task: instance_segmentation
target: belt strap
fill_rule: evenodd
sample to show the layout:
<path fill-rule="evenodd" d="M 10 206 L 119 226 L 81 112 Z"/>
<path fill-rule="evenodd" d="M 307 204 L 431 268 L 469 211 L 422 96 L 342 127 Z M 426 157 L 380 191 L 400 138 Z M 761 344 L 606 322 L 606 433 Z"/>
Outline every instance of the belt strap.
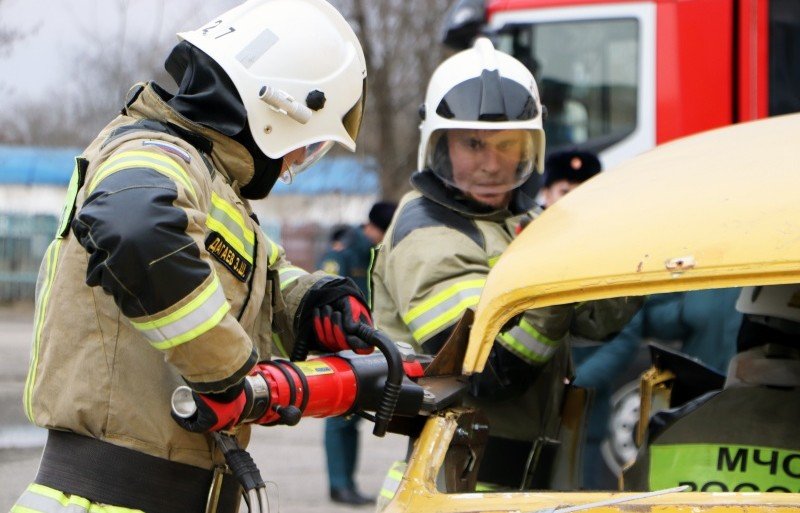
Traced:
<path fill-rule="evenodd" d="M 50 487 L 71 495 L 76 495 L 94 502 L 141 510 L 150 513 L 205 513 L 208 496 L 213 477 L 213 471 L 160 458 L 106 442 L 68 432 L 50 430 L 35 483 Z M 238 511 L 240 488 L 233 476 L 225 476 L 216 513 L 234 513 Z"/>

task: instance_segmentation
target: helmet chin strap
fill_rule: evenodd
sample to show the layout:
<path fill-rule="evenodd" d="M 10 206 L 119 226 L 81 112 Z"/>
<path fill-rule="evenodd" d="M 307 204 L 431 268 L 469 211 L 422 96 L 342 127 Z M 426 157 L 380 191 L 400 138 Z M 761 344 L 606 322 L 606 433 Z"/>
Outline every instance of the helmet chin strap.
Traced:
<path fill-rule="evenodd" d="M 283 158 L 277 159 L 273 159 L 263 154 L 253 139 L 249 125 L 246 123 L 242 131 L 232 138 L 244 146 L 252 156 L 254 164 L 254 174 L 252 180 L 240 188 L 240 192 L 245 199 L 262 199 L 266 197 L 274 186 L 280 176 L 283 162 Z"/>
<path fill-rule="evenodd" d="M 252 179 L 241 187 L 240 192 L 246 199 L 261 199 L 268 195 L 279 176 L 283 159 L 272 159 L 263 153 L 253 139 L 247 120 L 247 112 L 234 85 L 228 76 L 217 63 L 206 54 L 187 41 L 182 41 L 173 48 L 165 63 L 165 68 L 178 85 L 178 92 L 167 100 L 167 104 L 189 120 L 214 130 L 235 140 L 249 152 L 254 162 L 254 174 Z"/>

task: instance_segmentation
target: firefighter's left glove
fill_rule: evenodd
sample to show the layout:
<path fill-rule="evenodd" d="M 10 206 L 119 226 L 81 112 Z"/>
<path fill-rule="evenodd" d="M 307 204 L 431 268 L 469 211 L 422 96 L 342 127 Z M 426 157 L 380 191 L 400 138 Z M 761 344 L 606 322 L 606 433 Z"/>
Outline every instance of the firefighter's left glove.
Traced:
<path fill-rule="evenodd" d="M 238 384 L 221 393 L 214 393 L 204 394 L 193 392 L 192 396 L 197 408 L 195 414 L 188 418 L 182 418 L 172 413 L 173 418 L 180 426 L 189 431 L 200 433 L 225 430 L 234 426 L 241 416 L 246 403 L 244 380 Z"/>
<path fill-rule="evenodd" d="M 305 303 L 300 313 L 300 323 L 305 329 L 306 336 L 317 344 L 317 349 L 335 352 L 350 349 L 359 354 L 370 354 L 374 349 L 357 336 L 357 330 L 361 322 L 373 327 L 372 317 L 360 290 L 350 278 L 334 278 L 326 280 L 308 291 Z"/>

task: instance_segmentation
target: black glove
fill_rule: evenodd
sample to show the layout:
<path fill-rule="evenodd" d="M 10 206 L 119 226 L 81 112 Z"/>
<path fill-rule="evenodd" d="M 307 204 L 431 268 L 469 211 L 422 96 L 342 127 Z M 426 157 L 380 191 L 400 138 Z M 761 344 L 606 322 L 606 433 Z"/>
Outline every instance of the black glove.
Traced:
<path fill-rule="evenodd" d="M 241 383 L 221 393 L 207 394 L 191 393 L 198 410 L 189 418 L 179 417 L 173 410 L 172 417 L 180 426 L 189 431 L 199 433 L 229 429 L 237 423 L 243 411 L 246 401 L 244 386 L 244 380 Z"/>
<path fill-rule="evenodd" d="M 356 336 L 358 326 L 363 323 L 373 326 L 371 315 L 361 292 L 352 280 L 345 278 L 330 278 L 321 280 L 307 292 L 298 311 L 296 329 L 300 339 L 306 339 L 315 344 L 318 349 L 337 352 L 342 350 L 351 349 L 360 354 L 370 354 L 374 348 Z"/>

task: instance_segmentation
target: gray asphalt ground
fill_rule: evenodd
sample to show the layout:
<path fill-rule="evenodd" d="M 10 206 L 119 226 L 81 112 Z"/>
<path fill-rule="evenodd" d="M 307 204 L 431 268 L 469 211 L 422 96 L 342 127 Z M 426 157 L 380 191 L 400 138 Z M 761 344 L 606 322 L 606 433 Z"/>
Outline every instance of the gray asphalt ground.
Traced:
<path fill-rule="evenodd" d="M 27 371 L 32 331 L 32 312 L 30 307 L 0 308 L 0 512 L 8 511 L 16 499 L 35 475 L 45 431 L 28 426 L 21 405 L 22 392 Z M 323 443 L 323 421 L 318 419 L 303 419 L 297 426 L 254 429 L 250 450 L 265 479 L 274 483 L 270 488 L 271 513 L 310 513 L 356 511 L 372 511 L 372 507 L 352 508 L 340 506 L 329 502 Z M 406 438 L 391 434 L 381 439 L 371 435 L 372 423 L 361 421 L 361 444 L 357 481 L 364 494 L 377 495 L 390 462 L 405 456 Z"/>

